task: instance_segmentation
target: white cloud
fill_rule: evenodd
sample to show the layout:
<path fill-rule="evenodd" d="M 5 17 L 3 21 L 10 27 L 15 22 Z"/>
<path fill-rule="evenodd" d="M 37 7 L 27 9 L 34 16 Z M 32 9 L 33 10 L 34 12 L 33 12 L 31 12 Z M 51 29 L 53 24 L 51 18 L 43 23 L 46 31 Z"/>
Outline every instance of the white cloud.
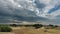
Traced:
<path fill-rule="evenodd" d="M 46 4 L 46 7 L 42 9 L 44 10 L 42 11 L 43 13 L 42 14 L 38 14 L 38 16 L 46 17 L 47 18 L 51 18 L 56 16 L 59 15 L 60 11 L 60 10 L 58 10 L 52 13 L 53 14 L 48 14 L 49 11 L 51 11 L 49 10 L 53 8 L 60 3 L 60 0 L 40 0 L 40 2 Z M 39 11 L 40 13 L 42 12 L 40 11 Z M 45 16 L 48 15 L 50 16 Z M 57 11 L 57 15 L 56 13 Z"/>
<path fill-rule="evenodd" d="M 60 10 L 58 10 L 50 14 L 53 18 L 59 15 L 60 15 Z"/>

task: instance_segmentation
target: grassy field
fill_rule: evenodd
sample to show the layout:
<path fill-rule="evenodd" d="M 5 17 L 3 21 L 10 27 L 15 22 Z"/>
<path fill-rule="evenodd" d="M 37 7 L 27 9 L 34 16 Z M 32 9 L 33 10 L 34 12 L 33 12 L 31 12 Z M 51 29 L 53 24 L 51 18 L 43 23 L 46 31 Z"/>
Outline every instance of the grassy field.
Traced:
<path fill-rule="evenodd" d="M 60 34 L 60 28 L 50 29 L 45 29 L 44 27 L 37 29 L 36 29 L 33 27 L 10 27 L 14 30 L 11 32 L 0 32 L 0 34 Z"/>

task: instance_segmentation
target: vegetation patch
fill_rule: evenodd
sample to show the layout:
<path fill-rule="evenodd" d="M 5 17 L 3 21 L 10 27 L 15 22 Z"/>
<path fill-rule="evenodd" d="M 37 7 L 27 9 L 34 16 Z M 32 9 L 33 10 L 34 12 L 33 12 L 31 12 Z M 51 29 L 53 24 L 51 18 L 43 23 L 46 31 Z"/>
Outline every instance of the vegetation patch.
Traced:
<path fill-rule="evenodd" d="M 13 29 L 8 26 L 0 26 L 0 32 L 11 32 L 12 30 Z"/>

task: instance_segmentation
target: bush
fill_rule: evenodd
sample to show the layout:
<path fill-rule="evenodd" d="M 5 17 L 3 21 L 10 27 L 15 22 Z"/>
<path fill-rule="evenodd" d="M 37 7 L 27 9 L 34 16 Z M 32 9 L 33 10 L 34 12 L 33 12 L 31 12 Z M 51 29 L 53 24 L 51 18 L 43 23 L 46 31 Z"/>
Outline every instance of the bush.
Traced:
<path fill-rule="evenodd" d="M 6 26 L 0 26 L 0 32 L 11 32 L 12 30 L 10 27 Z"/>
<path fill-rule="evenodd" d="M 10 24 L 10 26 L 14 27 L 18 27 L 17 26 L 16 24 Z"/>
<path fill-rule="evenodd" d="M 44 28 L 47 29 L 53 29 L 59 26 L 50 24 L 46 27 Z"/>
<path fill-rule="evenodd" d="M 47 26 L 54 27 L 54 25 L 50 24 Z"/>
<path fill-rule="evenodd" d="M 42 27 L 44 25 L 40 24 L 34 24 L 33 26 L 37 29 Z"/>
<path fill-rule="evenodd" d="M 57 25 L 55 25 L 55 27 L 60 27 Z"/>

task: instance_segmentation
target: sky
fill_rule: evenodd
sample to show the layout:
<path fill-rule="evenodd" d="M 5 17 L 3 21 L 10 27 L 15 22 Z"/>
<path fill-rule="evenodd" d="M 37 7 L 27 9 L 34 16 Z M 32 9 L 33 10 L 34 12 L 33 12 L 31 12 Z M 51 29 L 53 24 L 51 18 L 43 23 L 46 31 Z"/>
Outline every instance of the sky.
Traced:
<path fill-rule="evenodd" d="M 60 20 L 59 22 L 60 18 L 60 0 L 0 0 L 0 23 L 20 23 L 25 24 L 30 23 L 28 24 L 32 23 L 36 23 L 47 24 L 55 24 L 60 25 Z"/>

